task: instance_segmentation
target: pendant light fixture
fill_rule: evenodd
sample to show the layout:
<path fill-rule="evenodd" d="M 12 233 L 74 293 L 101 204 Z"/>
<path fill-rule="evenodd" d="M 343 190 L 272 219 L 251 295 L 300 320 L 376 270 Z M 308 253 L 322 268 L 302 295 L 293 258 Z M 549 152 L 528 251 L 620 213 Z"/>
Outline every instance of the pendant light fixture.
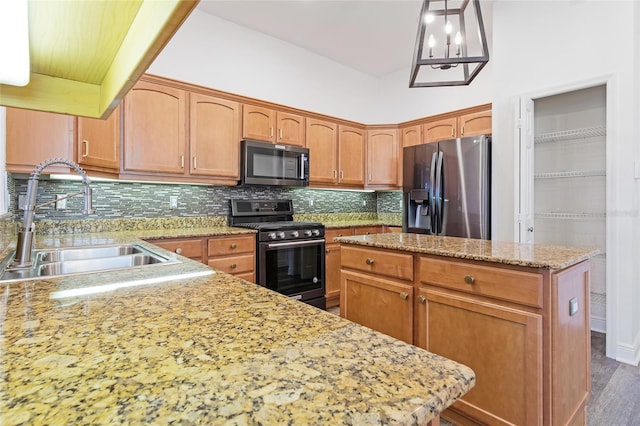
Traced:
<path fill-rule="evenodd" d="M 480 8 L 479 0 L 424 0 L 420 14 L 420 21 L 418 29 L 412 64 L 409 87 L 429 87 L 467 85 L 472 81 L 489 60 L 489 54 L 484 26 Z"/>

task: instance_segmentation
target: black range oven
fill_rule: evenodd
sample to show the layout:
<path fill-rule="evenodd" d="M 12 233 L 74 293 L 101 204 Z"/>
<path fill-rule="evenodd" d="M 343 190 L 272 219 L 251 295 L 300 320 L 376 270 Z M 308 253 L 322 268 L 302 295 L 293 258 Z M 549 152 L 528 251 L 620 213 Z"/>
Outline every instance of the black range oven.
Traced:
<path fill-rule="evenodd" d="M 257 247 L 256 267 L 258 284 L 293 298 L 326 310 L 325 289 L 325 250 L 324 227 L 321 223 L 311 222 L 293 222 L 293 205 L 291 200 L 231 200 L 231 214 L 229 220 L 229 225 L 257 229 L 256 243 Z"/>

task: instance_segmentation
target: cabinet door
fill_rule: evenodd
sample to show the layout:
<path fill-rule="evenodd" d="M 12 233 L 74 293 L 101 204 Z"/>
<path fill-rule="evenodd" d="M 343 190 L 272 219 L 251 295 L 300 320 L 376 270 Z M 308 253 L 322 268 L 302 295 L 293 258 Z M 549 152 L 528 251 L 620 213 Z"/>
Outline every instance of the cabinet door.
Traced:
<path fill-rule="evenodd" d="M 335 184 L 337 181 L 337 124 L 330 122 L 310 118 L 306 120 L 306 147 L 310 150 L 309 154 L 310 160 L 310 184 Z"/>
<path fill-rule="evenodd" d="M 348 185 L 364 185 L 364 172 L 365 138 L 365 134 L 363 129 L 339 125 L 338 145 L 339 149 L 338 154 L 339 170 L 338 183 Z"/>
<path fill-rule="evenodd" d="M 120 164 L 120 141 L 121 119 L 121 108 L 117 107 L 106 120 L 78 117 L 77 122 L 77 127 L 76 150 L 78 163 L 89 170 L 98 169 L 106 169 L 115 171 L 119 170 Z"/>
<path fill-rule="evenodd" d="M 73 159 L 73 133 L 74 117 L 60 114 L 13 108 L 6 108 L 6 168 L 8 172 L 32 172 L 35 166 L 48 159 L 55 158 Z M 69 168 L 65 166 L 53 165 L 45 169 L 49 172 L 69 173 Z"/>
<path fill-rule="evenodd" d="M 176 174 L 185 174 L 186 132 L 186 93 L 182 90 L 146 82 L 139 82 L 126 96 L 124 102 L 124 170 Z"/>
<path fill-rule="evenodd" d="M 398 186 L 399 156 L 400 152 L 398 144 L 398 133 L 396 129 L 389 129 L 385 130 L 371 130 L 367 131 L 367 185 L 379 185 Z"/>
<path fill-rule="evenodd" d="M 190 164 L 190 174 L 199 175 L 239 179 L 240 123 L 240 104 L 235 102 L 201 94 L 191 93 L 190 98 L 190 129 L 189 138 L 191 159 Z"/>
<path fill-rule="evenodd" d="M 243 109 L 242 134 L 242 139 L 251 139 L 275 143 L 275 136 L 276 112 L 266 108 L 244 104 Z"/>
<path fill-rule="evenodd" d="M 303 116 L 281 112 L 277 112 L 277 142 L 280 143 L 299 146 L 305 146 L 305 119 Z"/>
<path fill-rule="evenodd" d="M 363 274 L 343 270 L 341 272 L 341 291 L 340 296 L 341 316 L 355 322 L 411 344 L 413 340 L 413 287 L 411 283 L 406 284 L 388 279 L 383 279 L 373 275 Z"/>
<path fill-rule="evenodd" d="M 340 301 L 340 244 L 329 244 L 326 246 L 325 265 L 326 287 L 326 299 L 327 308 L 333 307 L 339 305 Z"/>
<path fill-rule="evenodd" d="M 458 125 L 460 137 L 472 136 L 484 134 L 492 134 L 492 111 L 488 110 L 479 112 L 463 115 L 458 118 Z"/>
<path fill-rule="evenodd" d="M 496 424 L 541 425 L 543 417 L 542 404 L 542 316 L 537 314 L 451 293 L 419 288 L 416 297 L 416 345 L 437 354 L 469 366 L 476 374 L 476 386 L 452 406 L 453 410 L 469 416 L 484 424 Z"/>
<path fill-rule="evenodd" d="M 425 143 L 435 142 L 448 139 L 455 138 L 456 136 L 457 119 L 455 117 L 446 119 L 428 122 L 422 125 L 422 132 Z"/>
<path fill-rule="evenodd" d="M 415 125 L 408 127 L 402 129 L 402 146 L 404 147 L 418 145 L 422 143 L 422 125 Z"/>

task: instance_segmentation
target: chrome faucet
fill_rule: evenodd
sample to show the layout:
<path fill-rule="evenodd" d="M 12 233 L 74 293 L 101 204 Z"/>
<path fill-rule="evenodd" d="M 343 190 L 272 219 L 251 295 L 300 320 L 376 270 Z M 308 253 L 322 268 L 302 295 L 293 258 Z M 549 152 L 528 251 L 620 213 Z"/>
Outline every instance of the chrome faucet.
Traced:
<path fill-rule="evenodd" d="M 90 180 L 86 173 L 79 165 L 72 161 L 60 158 L 54 158 L 45 161 L 38 165 L 34 170 L 29 179 L 24 209 L 24 219 L 22 227 L 18 231 L 16 251 L 14 259 L 11 268 L 27 268 L 32 266 L 32 258 L 34 235 L 34 226 L 33 221 L 35 210 L 40 207 L 68 198 L 81 194 L 84 194 L 84 205 L 83 214 L 89 214 L 93 213 L 92 202 L 92 190 L 90 187 Z M 54 164 L 61 164 L 66 165 L 72 168 L 82 177 L 82 181 L 85 185 L 83 190 L 66 196 L 36 205 L 36 200 L 39 178 L 42 171 L 47 167 Z"/>

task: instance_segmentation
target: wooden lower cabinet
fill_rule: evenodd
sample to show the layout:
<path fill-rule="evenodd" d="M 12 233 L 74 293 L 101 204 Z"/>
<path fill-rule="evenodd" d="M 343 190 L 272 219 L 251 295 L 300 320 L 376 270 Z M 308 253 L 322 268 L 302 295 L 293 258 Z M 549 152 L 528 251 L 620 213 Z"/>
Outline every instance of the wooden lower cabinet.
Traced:
<path fill-rule="evenodd" d="M 145 241 L 212 267 L 216 269 L 250 281 L 255 282 L 255 234 L 248 235 L 230 235 L 209 237 L 152 239 Z"/>
<path fill-rule="evenodd" d="M 326 243 L 325 252 L 325 280 L 326 289 L 325 287 L 326 307 L 329 308 L 341 305 L 340 304 L 340 244 L 334 241 L 335 237 L 353 235 L 353 228 L 348 227 L 342 228 L 331 228 L 325 230 L 325 239 Z"/>
<path fill-rule="evenodd" d="M 355 322 L 409 343 L 413 342 L 413 328 L 412 324 L 413 312 L 413 287 L 411 282 L 381 278 L 377 275 L 342 271 L 341 276 L 341 291 L 340 296 L 341 316 Z"/>
<path fill-rule="evenodd" d="M 341 316 L 466 365 L 473 369 L 476 375 L 476 386 L 442 414 L 443 418 L 462 425 L 586 425 L 586 407 L 590 394 L 589 265 L 587 260 L 563 270 L 524 267 L 430 255 L 416 254 L 400 250 L 373 248 L 356 244 L 341 244 Z"/>

